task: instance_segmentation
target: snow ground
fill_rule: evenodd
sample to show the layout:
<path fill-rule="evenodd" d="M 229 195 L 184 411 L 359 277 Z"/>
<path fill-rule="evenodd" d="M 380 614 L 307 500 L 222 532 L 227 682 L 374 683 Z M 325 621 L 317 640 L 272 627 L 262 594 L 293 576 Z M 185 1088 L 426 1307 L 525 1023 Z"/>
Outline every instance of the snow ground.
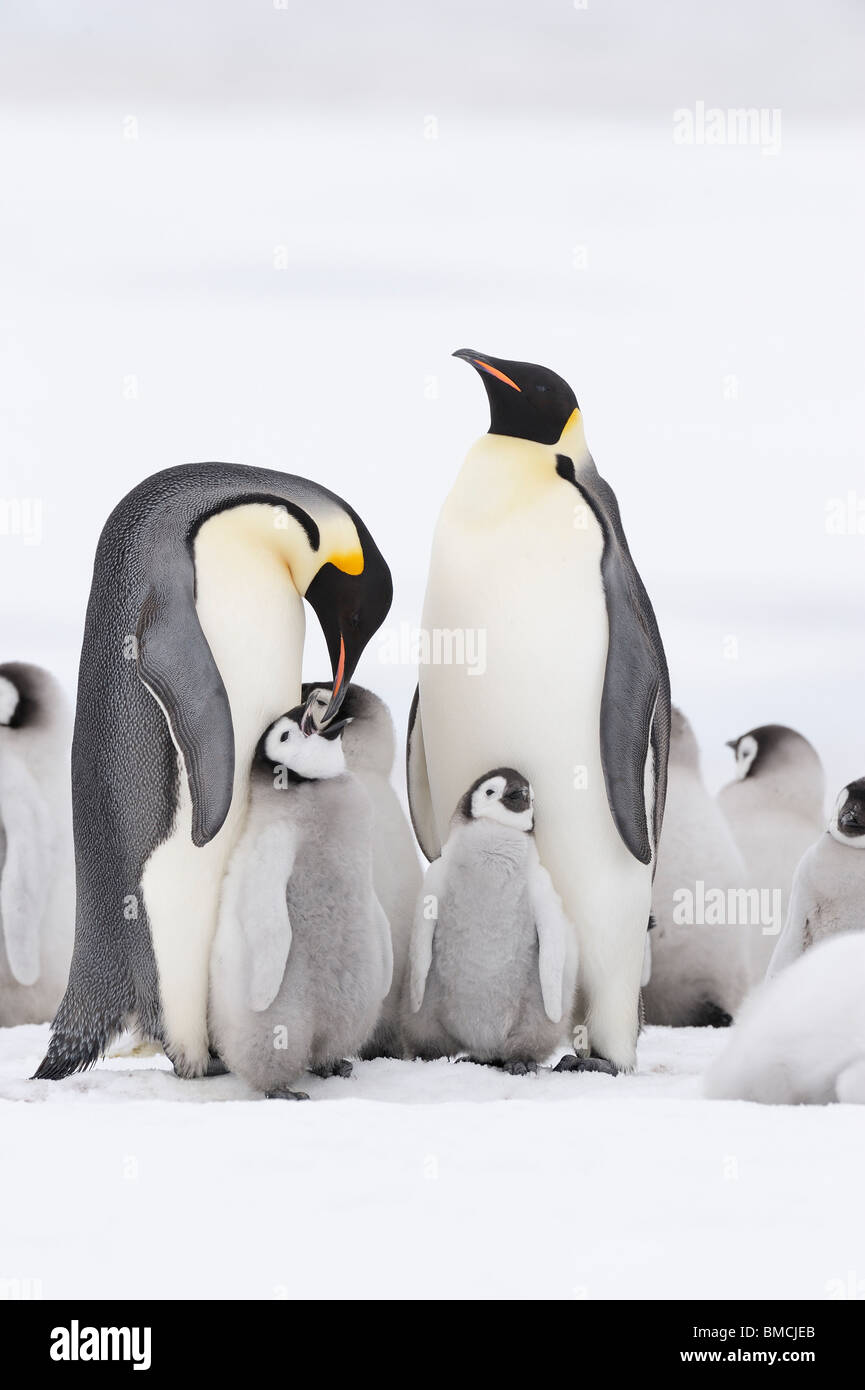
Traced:
<path fill-rule="evenodd" d="M 460 1298 L 465 1299 L 826 1298 L 833 1287 L 865 1276 L 865 1210 L 859 1200 L 864 1116 L 861 1107 L 776 1108 L 701 1100 L 699 1075 L 726 1039 L 714 1030 L 649 1028 L 642 1038 L 637 1076 L 544 1075 L 521 1079 L 469 1064 L 361 1062 L 350 1080 L 309 1078 L 309 1104 L 264 1102 L 233 1076 L 184 1083 L 172 1075 L 164 1058 L 114 1058 L 88 1074 L 57 1083 L 27 1081 L 44 1050 L 49 1029 L 33 1026 L 0 1030 L 0 1107 L 4 1178 L 0 1278 L 39 1281 L 44 1298 Z"/>

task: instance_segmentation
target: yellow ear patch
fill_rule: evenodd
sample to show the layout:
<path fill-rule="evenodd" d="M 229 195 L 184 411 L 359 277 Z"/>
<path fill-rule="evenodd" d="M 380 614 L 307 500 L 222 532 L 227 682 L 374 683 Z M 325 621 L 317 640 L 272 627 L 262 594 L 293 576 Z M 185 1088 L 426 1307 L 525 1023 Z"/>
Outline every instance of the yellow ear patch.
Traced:
<path fill-rule="evenodd" d="M 362 550 L 358 548 L 353 550 L 333 553 L 327 557 L 327 561 L 343 572 L 353 576 L 361 574 L 364 568 L 364 558 Z"/>

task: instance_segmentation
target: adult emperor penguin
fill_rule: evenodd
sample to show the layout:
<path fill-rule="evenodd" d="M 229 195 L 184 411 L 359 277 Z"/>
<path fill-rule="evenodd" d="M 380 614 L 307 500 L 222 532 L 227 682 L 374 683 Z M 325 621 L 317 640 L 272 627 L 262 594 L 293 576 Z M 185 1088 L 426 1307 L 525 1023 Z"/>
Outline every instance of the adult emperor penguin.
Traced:
<path fill-rule="evenodd" d="M 689 721 L 675 706 L 672 710 L 667 798 L 652 899 L 655 928 L 651 934 L 652 975 L 643 992 L 646 1022 L 677 1026 L 727 1026 L 739 1005 L 748 985 L 747 928 L 728 923 L 729 890 L 737 890 L 745 880 L 745 864 L 715 799 L 708 793 L 702 778 L 697 741 Z M 717 911 L 717 899 L 723 901 L 723 911 Z"/>
<path fill-rule="evenodd" d="M 428 1060 L 467 1052 L 471 1061 L 500 1066 L 516 1075 L 532 1072 L 569 1036 L 577 969 L 577 940 L 546 870 L 540 864 L 533 834 L 534 807 L 532 789 L 526 778 L 512 768 L 497 768 L 481 776 L 465 793 L 455 811 L 441 857 L 429 865 L 415 913 L 403 1010 L 407 1055 Z M 598 1069 L 598 1063 L 571 1054 L 556 1069 Z"/>
<path fill-rule="evenodd" d="M 341 741 L 345 722 L 340 718 L 317 730 L 307 702 L 277 719 L 261 738 L 252 769 L 249 816 L 226 873 L 211 964 L 210 1017 L 215 1042 L 228 1067 L 271 1098 L 292 1100 L 309 1098 L 292 1087 L 308 1069 L 327 1076 L 351 1074 L 346 1055 L 356 1054 L 371 1033 L 391 984 L 393 963 L 389 925 L 374 890 L 372 868 L 372 806 L 360 783 L 347 769 Z"/>
<path fill-rule="evenodd" d="M 804 854 L 794 876 L 786 923 L 770 961 L 766 978 L 773 977 L 821 940 L 839 933 L 865 930 L 865 853 L 855 853 L 865 850 L 865 779 L 858 779 L 845 787 L 838 796 L 828 829 Z"/>
<path fill-rule="evenodd" d="M 347 720 L 341 739 L 347 770 L 360 782 L 370 799 L 373 813 L 373 875 L 376 895 L 388 919 L 392 937 L 394 964 L 392 985 L 374 1034 L 360 1053 L 366 1060 L 380 1056 L 401 1057 L 402 1051 L 400 1036 L 400 1010 L 403 979 L 415 905 L 423 877 L 410 825 L 391 782 L 395 753 L 395 736 L 392 718 L 385 702 L 368 689 L 352 683 L 342 705 L 341 716 Z M 325 682 L 304 683 L 302 697 L 309 705 L 312 719 L 318 724 L 323 717 L 331 699 L 331 687 Z"/>
<path fill-rule="evenodd" d="M 334 670 L 329 719 L 337 712 L 357 661 L 391 606 L 391 573 L 362 520 L 342 499 L 312 481 L 274 471 L 213 462 L 175 467 L 148 477 L 118 504 L 105 526 L 98 545 L 81 658 L 72 761 L 73 811 L 77 876 L 76 936 L 70 979 L 38 1077 L 59 1078 L 93 1063 L 122 1028 L 133 1023 L 145 1038 L 160 1039 L 180 1075 L 202 1074 L 210 1061 L 206 1021 L 208 963 L 224 866 L 242 828 L 251 760 L 263 727 L 300 698 L 305 598 L 320 619 Z"/>
<path fill-rule="evenodd" d="M 0 1026 L 45 1022 L 51 1019 L 63 994 L 72 949 L 74 894 L 69 758 L 71 720 L 65 695 L 55 677 L 41 667 L 19 662 L 0 664 Z"/>
<path fill-rule="evenodd" d="M 748 928 L 751 984 L 762 982 L 787 916 L 793 874 L 804 852 L 825 831 L 825 778 L 820 758 L 809 741 L 792 728 L 778 725 L 760 726 L 727 743 L 735 755 L 736 779 L 721 789 L 717 798 L 746 864 L 746 887 L 772 895 L 778 906 L 768 927 L 764 923 Z"/>
<path fill-rule="evenodd" d="M 535 789 L 537 848 L 578 934 L 580 957 L 580 1014 L 586 1018 L 592 1051 L 624 1070 L 634 1067 L 641 981 L 655 851 L 663 815 L 669 731 L 669 684 L 665 657 L 652 607 L 629 552 L 613 491 L 598 473 L 586 444 L 581 413 L 571 387 L 551 370 L 466 349 L 455 353 L 478 371 L 488 393 L 491 429 L 472 447 L 440 514 L 433 543 L 423 619 L 433 658 L 421 668 L 407 739 L 409 800 L 416 832 L 427 859 L 439 856 L 452 810 L 465 788 L 489 767 L 505 764 L 520 768 Z M 485 664 L 457 665 L 452 640 L 476 635 L 485 645 Z"/>

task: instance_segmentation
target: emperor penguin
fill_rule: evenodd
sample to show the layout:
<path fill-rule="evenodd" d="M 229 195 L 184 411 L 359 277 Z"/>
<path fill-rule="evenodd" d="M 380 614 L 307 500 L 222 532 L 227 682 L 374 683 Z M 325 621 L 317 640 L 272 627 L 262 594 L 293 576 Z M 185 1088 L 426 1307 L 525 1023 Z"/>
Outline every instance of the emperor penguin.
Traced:
<path fill-rule="evenodd" d="M 70 715 L 63 689 L 51 673 L 33 664 L 13 662 L 0 664 L 0 1027 L 50 1021 L 63 994 L 72 950 L 74 915 L 74 877 L 69 773 Z"/>
<path fill-rule="evenodd" d="M 865 930 L 865 853 L 855 853 L 865 850 L 865 782 L 865 778 L 848 783 L 838 796 L 827 831 L 805 852 L 795 872 L 786 923 L 770 961 L 766 978 L 772 978 L 821 940 L 840 933 Z"/>
<path fill-rule="evenodd" d="M 642 992 L 647 1023 L 680 1026 L 729 1026 L 748 986 L 747 936 L 744 928 L 728 922 L 729 890 L 736 890 L 745 880 L 745 865 L 720 808 L 703 783 L 697 741 L 689 721 L 679 709 L 672 707 L 670 752 L 664 824 L 658 852 L 652 902 L 655 927 L 651 934 L 651 978 Z"/>
<path fill-rule="evenodd" d="M 234 464 L 212 463 L 173 467 L 145 479 L 112 511 L 98 543 L 81 657 L 72 759 L 72 791 L 77 880 L 76 932 L 70 979 L 38 1077 L 56 1079 L 93 1064 L 120 1030 L 134 1026 L 143 1038 L 161 1041 L 180 1076 L 205 1074 L 210 1062 L 206 1020 L 208 966 L 224 869 L 244 824 L 250 764 L 262 729 L 300 699 L 305 598 L 321 622 L 333 668 L 330 720 L 336 714 L 361 653 L 389 610 L 393 590 L 389 569 L 361 518 L 334 493 L 302 477 Z"/>
<path fill-rule="evenodd" d="M 220 1056 L 231 1070 L 272 1099 L 307 1099 L 307 1093 L 293 1089 L 307 1068 L 325 1076 L 351 1074 L 347 1055 L 356 1054 L 373 1030 L 392 980 L 392 953 L 389 924 L 374 891 L 372 865 L 372 807 L 362 785 L 347 769 L 342 745 L 343 719 L 316 730 L 307 702 L 277 719 L 260 739 L 251 775 L 249 815 L 226 874 L 211 964 L 210 1011 L 211 1032 Z"/>
<path fill-rule="evenodd" d="M 529 780 L 512 768 L 498 768 L 481 775 L 459 800 L 441 856 L 428 867 L 415 915 L 403 1012 L 407 1055 L 427 1060 L 467 1052 L 470 1060 L 495 1065 L 518 1075 L 533 1071 L 568 1037 L 577 973 L 577 942 L 549 876 L 540 863 L 533 836 L 534 800 Z"/>
<path fill-rule="evenodd" d="M 751 1101 L 767 1104 L 826 1104 L 836 1101 L 865 1104 L 865 933 L 855 932 L 820 942 L 748 998 L 725 1047 L 704 1078 L 704 1093 L 708 1098 Z"/>
<path fill-rule="evenodd" d="M 504 763 L 519 768 L 534 786 L 538 808 L 535 830 L 538 851 L 578 935 L 580 954 L 580 1012 L 592 1051 L 622 1069 L 634 1068 L 639 1018 L 639 1000 L 654 864 L 666 792 L 670 682 L 654 612 L 630 554 L 613 491 L 599 475 L 586 445 L 582 416 L 571 386 L 549 369 L 462 348 L 454 355 L 475 368 L 487 390 L 491 427 L 471 448 L 439 517 L 433 541 L 423 620 L 432 659 L 422 666 L 410 717 L 407 754 L 409 799 L 416 835 L 428 860 L 439 857 L 454 804 L 485 769 Z M 460 664 L 455 638 L 472 645 L 479 660 Z M 537 673 L 546 669 L 551 677 L 540 694 Z"/>
<path fill-rule="evenodd" d="M 727 744 L 735 754 L 736 778 L 718 792 L 719 803 L 746 864 L 745 887 L 758 891 L 773 908 L 747 927 L 750 984 L 762 982 L 787 915 L 793 874 L 804 852 L 825 830 L 825 778 L 820 758 L 809 741 L 792 728 L 778 725 L 759 726 Z"/>
<path fill-rule="evenodd" d="M 414 910 L 423 877 L 411 828 L 391 781 L 395 755 L 395 731 L 388 707 L 376 694 L 354 683 L 350 686 L 340 712 L 347 721 L 341 738 L 347 769 L 361 783 L 370 799 L 373 813 L 373 877 L 376 895 L 388 919 L 392 938 L 394 965 L 392 986 L 373 1034 L 359 1054 L 367 1060 L 378 1056 L 397 1057 L 403 1056 L 400 1034 L 400 1003 Z M 317 723 L 323 718 L 333 693 L 326 682 L 304 683 L 302 695 Z"/>

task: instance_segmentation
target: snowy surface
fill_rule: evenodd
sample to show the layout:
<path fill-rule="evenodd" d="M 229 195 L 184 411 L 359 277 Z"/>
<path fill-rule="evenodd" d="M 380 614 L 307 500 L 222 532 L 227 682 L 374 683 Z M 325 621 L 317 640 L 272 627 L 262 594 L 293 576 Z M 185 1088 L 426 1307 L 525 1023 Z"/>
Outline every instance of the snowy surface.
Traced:
<path fill-rule="evenodd" d="M 47 1028 L 0 1029 L 0 1130 L 2 1134 L 3 1202 L 0 1276 L 41 1281 L 43 1297 L 294 1298 L 825 1298 L 832 1281 L 865 1276 L 865 1209 L 859 1199 L 865 1116 L 861 1107 L 779 1108 L 701 1100 L 699 1075 L 726 1037 L 711 1030 L 648 1029 L 641 1042 L 637 1076 L 543 1075 L 513 1078 L 471 1064 L 374 1062 L 357 1065 L 353 1079 L 309 1080 L 310 1103 L 262 1101 L 234 1077 L 180 1082 L 161 1058 L 111 1060 L 92 1073 L 57 1083 L 27 1081 L 45 1047 Z"/>

